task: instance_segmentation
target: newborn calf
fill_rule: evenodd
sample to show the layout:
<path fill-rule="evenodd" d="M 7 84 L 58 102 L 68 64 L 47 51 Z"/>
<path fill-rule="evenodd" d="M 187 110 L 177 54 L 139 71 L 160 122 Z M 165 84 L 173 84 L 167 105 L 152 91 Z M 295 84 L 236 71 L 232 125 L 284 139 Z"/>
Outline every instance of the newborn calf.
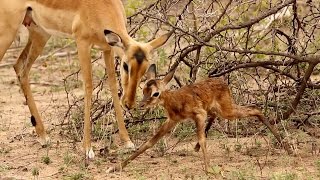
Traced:
<path fill-rule="evenodd" d="M 218 116 L 230 120 L 247 117 L 254 116 L 264 123 L 274 135 L 279 142 L 281 142 L 281 137 L 265 118 L 260 110 L 251 106 L 240 106 L 235 104 L 231 95 L 227 84 L 221 78 L 210 78 L 200 82 L 185 86 L 177 90 L 166 90 L 165 87 L 167 83 L 171 80 L 174 74 L 174 69 L 170 72 L 161 80 L 156 80 L 156 69 L 155 65 L 151 65 L 147 73 L 147 81 L 143 89 L 143 99 L 140 104 L 140 107 L 149 108 L 159 104 L 159 105 L 163 106 L 166 111 L 168 118 L 160 128 L 156 135 L 146 142 L 133 154 L 127 159 L 121 163 L 121 167 L 112 168 L 108 171 L 114 171 L 124 167 L 132 160 L 155 144 L 178 123 L 189 118 L 196 123 L 198 142 L 194 148 L 198 152 L 201 146 L 203 154 L 205 170 L 206 172 L 208 169 L 208 160 L 206 146 L 206 135 L 215 118 Z M 205 128 L 205 123 L 205 122 L 209 116 L 207 126 Z"/>

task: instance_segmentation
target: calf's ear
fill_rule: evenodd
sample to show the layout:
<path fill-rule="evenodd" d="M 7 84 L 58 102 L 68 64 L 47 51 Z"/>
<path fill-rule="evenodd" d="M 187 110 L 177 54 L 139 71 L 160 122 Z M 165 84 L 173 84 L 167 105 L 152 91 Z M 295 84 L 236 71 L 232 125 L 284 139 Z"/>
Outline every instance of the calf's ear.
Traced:
<path fill-rule="evenodd" d="M 148 69 L 146 74 L 147 76 L 147 80 L 156 79 L 156 65 L 155 64 L 151 64 Z"/>
<path fill-rule="evenodd" d="M 169 72 L 168 73 L 163 79 L 162 81 L 164 84 L 168 84 L 174 76 L 174 75 L 176 68 L 173 69 Z"/>

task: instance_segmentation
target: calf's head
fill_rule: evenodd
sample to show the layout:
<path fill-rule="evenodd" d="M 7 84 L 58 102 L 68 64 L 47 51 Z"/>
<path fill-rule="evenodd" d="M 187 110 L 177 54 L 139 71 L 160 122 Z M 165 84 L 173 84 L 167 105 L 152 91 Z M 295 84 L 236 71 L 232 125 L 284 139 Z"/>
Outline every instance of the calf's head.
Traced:
<path fill-rule="evenodd" d="M 165 87 L 170 81 L 173 77 L 174 75 L 175 69 L 171 70 L 163 79 L 156 79 L 156 68 L 155 64 L 152 64 L 149 68 L 147 72 L 147 80 L 144 86 L 143 91 L 143 98 L 140 103 L 140 107 L 143 108 L 150 108 L 160 103 L 161 101 L 161 97 L 160 99 L 161 94 L 165 89 Z"/>

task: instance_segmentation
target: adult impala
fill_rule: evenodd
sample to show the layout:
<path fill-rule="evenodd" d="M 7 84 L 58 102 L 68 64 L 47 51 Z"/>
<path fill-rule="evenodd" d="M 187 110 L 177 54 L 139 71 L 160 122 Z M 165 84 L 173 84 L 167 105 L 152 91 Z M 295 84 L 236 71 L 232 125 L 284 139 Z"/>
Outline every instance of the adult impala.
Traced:
<path fill-rule="evenodd" d="M 108 74 L 108 79 L 113 99 L 119 130 L 119 134 L 121 139 L 127 148 L 133 148 L 134 146 L 128 135 L 122 115 L 122 110 L 117 92 L 117 87 L 115 71 L 113 46 L 121 47 L 125 51 L 126 57 L 122 62 L 121 75 L 124 94 L 122 98 L 122 102 L 125 107 L 129 109 L 134 106 L 137 85 L 144 74 L 150 63 L 149 61 L 151 51 L 164 44 L 172 33 L 166 34 L 148 43 L 140 43 L 132 39 L 128 34 L 126 28 L 126 19 L 122 2 L 119 0 L 46 0 L 0 0 L 0 61 L 14 39 L 21 24 L 23 24 L 29 29 L 29 37 L 28 42 L 18 59 L 14 67 L 19 80 L 31 114 L 31 121 L 36 130 L 40 142 L 43 146 L 49 142 L 43 123 L 33 98 L 30 87 L 28 74 L 32 65 L 43 49 L 51 35 L 65 36 L 74 38 L 76 42 L 83 80 L 85 93 L 84 104 L 84 147 L 87 158 L 93 158 L 94 154 L 91 145 L 91 124 L 90 120 L 91 98 L 93 89 L 92 80 L 92 71 L 90 51 L 93 45 L 97 46 L 103 51 L 106 67 Z"/>

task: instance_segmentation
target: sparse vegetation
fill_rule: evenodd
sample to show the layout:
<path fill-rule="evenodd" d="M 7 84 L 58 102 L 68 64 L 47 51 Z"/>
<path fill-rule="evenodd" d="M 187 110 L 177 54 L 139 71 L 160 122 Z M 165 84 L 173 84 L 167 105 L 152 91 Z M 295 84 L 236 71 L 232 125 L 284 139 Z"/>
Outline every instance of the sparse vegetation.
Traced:
<path fill-rule="evenodd" d="M 272 134 L 259 122 L 254 119 L 241 120 L 236 123 L 217 119 L 209 133 L 207 145 L 210 159 L 211 173 L 206 176 L 203 171 L 201 153 L 195 153 L 193 149 L 197 140 L 194 124 L 187 122 L 179 125 L 168 138 L 168 148 L 162 140 L 155 147 L 138 158 L 126 169 L 120 173 L 106 174 L 106 169 L 117 164 L 131 153 L 122 149 L 122 144 L 118 137 L 112 101 L 107 86 L 104 65 L 99 49 L 92 50 L 93 80 L 94 78 L 93 108 L 91 112 L 93 144 L 96 156 L 88 167 L 84 167 L 84 153 L 82 149 L 83 133 L 83 96 L 81 76 L 74 41 L 70 39 L 52 38 L 48 43 L 44 51 L 32 68 L 30 76 L 31 89 L 52 141 L 52 146 L 47 149 L 41 149 L 30 121 L 30 115 L 12 67 L 25 42 L 21 41 L 19 45 L 13 45 L 0 64 L 0 178 L 13 177 L 17 179 L 116 179 L 149 179 L 153 178 L 164 179 L 255 179 L 289 180 L 302 179 L 320 179 L 320 170 L 319 149 L 320 145 L 319 134 L 320 117 L 319 108 L 320 97 L 319 60 L 320 49 L 319 0 L 308 1 L 274 0 L 240 1 L 219 0 L 215 1 L 195 0 L 151 0 L 125 0 L 125 10 L 128 16 L 128 29 L 131 35 L 142 41 L 147 41 L 174 28 L 174 33 L 164 48 L 157 49 L 150 61 L 156 63 L 161 76 L 178 65 L 175 80 L 169 86 L 173 89 L 209 77 L 220 77 L 227 80 L 236 102 L 240 104 L 252 104 L 260 107 L 270 122 L 274 124 L 292 147 L 297 156 L 288 156 Z M 151 137 L 166 117 L 162 108 L 156 108 L 146 114 L 138 108 L 124 114 L 130 136 L 137 147 Z M 284 15 L 272 20 L 275 14 L 284 10 L 279 7 L 289 3 L 290 16 Z M 141 98 L 142 82 L 138 89 L 138 102 Z M 121 67 L 118 62 L 116 66 L 118 75 Z M 262 18 L 263 13 L 271 15 Z M 66 55 L 57 56 L 60 52 Z"/>
<path fill-rule="evenodd" d="M 12 149 L 11 147 L 2 147 L 4 148 L 0 147 L 0 154 L 5 154 L 9 153 Z"/>
<path fill-rule="evenodd" d="M 68 152 L 64 154 L 63 160 L 65 165 L 68 166 L 72 163 L 73 163 L 74 159 L 73 161 L 73 156 Z"/>
<path fill-rule="evenodd" d="M 70 175 L 65 178 L 67 180 L 80 180 L 85 179 L 85 175 L 82 173 L 77 173 Z"/>
<path fill-rule="evenodd" d="M 273 180 L 294 180 L 298 179 L 297 175 L 294 173 L 283 173 L 275 175 L 274 175 L 270 178 Z"/>
<path fill-rule="evenodd" d="M 192 139 L 190 138 L 195 137 L 195 128 L 196 130 L 194 123 L 192 122 L 186 122 L 182 123 L 178 126 L 177 127 L 174 133 L 175 136 L 179 139 L 188 139 L 186 138 Z"/>
<path fill-rule="evenodd" d="M 35 178 L 33 179 L 38 179 L 38 177 L 40 173 L 38 168 L 33 168 L 32 171 L 32 176 Z"/>
<path fill-rule="evenodd" d="M 231 176 L 226 179 L 231 179 L 246 180 L 254 180 L 256 179 L 252 173 L 248 171 L 250 171 L 250 169 L 246 170 L 245 169 L 241 169 L 237 171 L 232 171 L 230 175 Z"/>
<path fill-rule="evenodd" d="M 7 165 L 0 165 L 0 173 L 3 172 L 7 171 L 11 169 L 11 167 Z"/>
<path fill-rule="evenodd" d="M 318 171 L 318 177 L 320 177 L 320 160 L 317 160 L 315 163 L 316 167 Z"/>
<path fill-rule="evenodd" d="M 43 156 L 41 159 L 43 163 L 48 165 L 49 164 L 51 163 L 51 160 L 49 156 Z"/>

